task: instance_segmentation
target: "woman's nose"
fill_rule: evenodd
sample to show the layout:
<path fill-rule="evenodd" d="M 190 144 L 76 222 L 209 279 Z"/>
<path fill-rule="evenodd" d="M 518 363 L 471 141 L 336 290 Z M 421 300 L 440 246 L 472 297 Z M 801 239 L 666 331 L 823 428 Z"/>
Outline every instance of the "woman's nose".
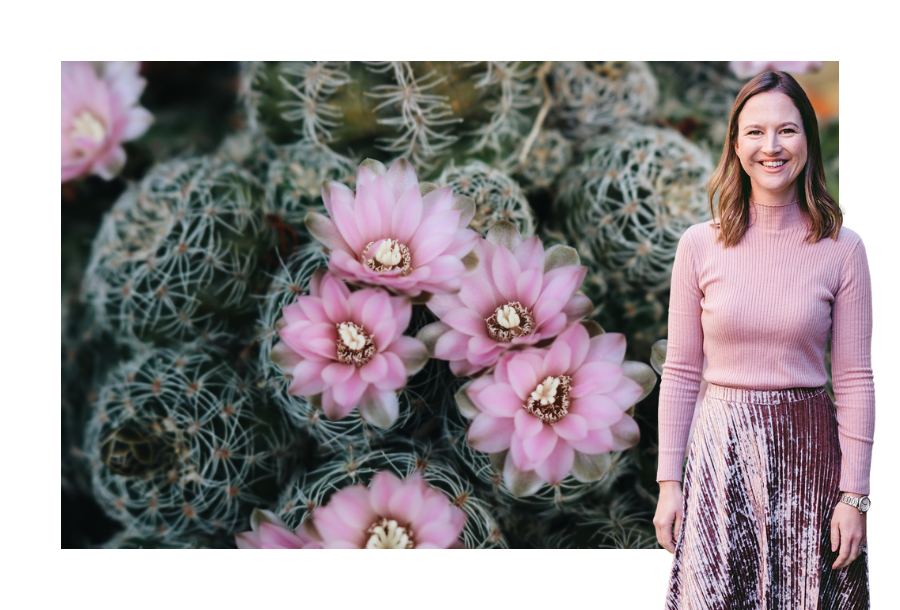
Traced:
<path fill-rule="evenodd" d="M 763 153 L 772 156 L 781 151 L 780 139 L 777 133 L 773 133 L 766 136 L 763 145 Z"/>

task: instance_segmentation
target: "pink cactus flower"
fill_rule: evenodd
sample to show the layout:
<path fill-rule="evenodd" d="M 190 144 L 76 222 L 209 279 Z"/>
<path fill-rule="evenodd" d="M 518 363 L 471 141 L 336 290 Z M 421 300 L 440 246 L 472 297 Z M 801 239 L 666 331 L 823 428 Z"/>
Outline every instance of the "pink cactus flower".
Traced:
<path fill-rule="evenodd" d="M 550 339 L 591 312 L 593 307 L 589 298 L 576 292 L 586 276 L 587 268 L 581 265 L 574 248 L 556 245 L 545 252 L 539 237 L 535 236 L 524 241 L 515 225 L 502 219 L 491 228 L 486 239 L 478 238 L 474 251 L 480 261 L 474 272 L 463 277 L 461 290 L 457 294 L 433 296 L 426 306 L 441 319 L 423 328 L 418 335 L 429 347 L 434 357 L 450 361 L 450 368 L 456 376 L 472 375 L 494 366 L 505 351 Z"/>
<path fill-rule="evenodd" d="M 471 199 L 453 193 L 450 186 L 428 191 L 433 185 L 419 184 L 415 171 L 405 158 L 394 162 L 389 171 L 379 162 L 368 159 L 359 166 L 355 192 L 338 182 L 328 181 L 323 185 L 322 196 L 330 218 L 312 211 L 304 221 L 313 236 L 332 250 L 328 268 L 336 275 L 351 282 L 383 287 L 397 294 L 425 300 L 432 294 L 457 292 L 460 287 L 461 276 L 474 266 L 475 261 L 469 255 L 479 235 L 467 227 L 474 215 L 475 207 Z"/>
<path fill-rule="evenodd" d="M 427 350 L 419 340 L 402 334 L 410 322 L 412 305 L 406 298 L 390 296 L 387 292 L 376 288 L 362 289 L 351 293 L 347 285 L 329 272 L 319 268 L 310 280 L 310 294 L 298 297 L 297 301 L 283 308 L 283 317 L 276 323 L 281 341 L 273 348 L 270 359 L 284 371 L 294 376 L 287 392 L 299 396 L 321 396 L 321 405 L 327 417 L 332 420 L 343 419 L 356 407 L 364 420 L 377 427 L 388 428 L 397 420 L 399 412 L 397 390 L 405 386 L 408 376 L 420 370 L 428 358 Z"/>
<path fill-rule="evenodd" d="M 255 509 L 251 517 L 251 531 L 235 534 L 236 544 L 239 549 L 322 549 L 321 542 L 312 522 L 308 520 L 295 532 L 291 530 L 287 525 L 272 512 L 268 510 Z"/>
<path fill-rule="evenodd" d="M 327 505 L 314 511 L 314 519 L 324 548 L 409 549 L 464 548 L 459 538 L 467 515 L 462 510 L 452 505 L 448 497 L 425 482 L 418 471 L 403 481 L 389 471 L 381 471 L 373 477 L 368 488 L 362 485 L 353 485 L 335 493 Z"/>
<path fill-rule="evenodd" d="M 733 73 L 739 78 L 751 78 L 767 71 L 784 71 L 793 74 L 804 74 L 808 72 L 815 72 L 822 68 L 824 62 L 820 61 L 730 61 L 729 66 Z"/>
<path fill-rule="evenodd" d="M 622 333 L 606 333 L 591 337 L 583 325 L 575 324 L 562 332 L 548 349 L 531 348 L 506 354 L 500 360 L 493 374 L 477 378 L 466 387 L 463 414 L 473 418 L 468 433 L 468 442 L 475 449 L 489 453 L 507 451 L 504 467 L 504 480 L 508 488 L 518 495 L 531 495 L 545 483 L 557 484 L 571 472 L 577 480 L 588 481 L 599 478 L 596 456 L 632 447 L 639 439 L 639 429 L 633 418 L 625 412 L 642 396 L 643 389 L 637 382 L 624 375 L 622 365 L 627 343 Z"/>
<path fill-rule="evenodd" d="M 126 155 L 121 143 L 141 137 L 154 120 L 149 111 L 137 104 L 146 83 L 138 74 L 139 62 L 103 62 L 98 71 L 91 62 L 62 62 L 62 112 L 61 139 L 62 143 L 61 172 L 62 182 L 78 177 L 95 174 L 108 181 L 118 174 L 125 164 Z"/>

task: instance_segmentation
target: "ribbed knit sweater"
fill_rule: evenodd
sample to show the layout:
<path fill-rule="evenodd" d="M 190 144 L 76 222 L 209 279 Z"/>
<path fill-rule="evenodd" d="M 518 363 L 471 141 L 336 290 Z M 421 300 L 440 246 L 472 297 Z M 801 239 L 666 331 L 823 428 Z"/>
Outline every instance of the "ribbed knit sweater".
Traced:
<path fill-rule="evenodd" d="M 710 383 L 736 388 L 764 390 L 822 386 L 828 381 L 823 359 L 830 332 L 832 345 L 832 379 L 842 458 L 840 491 L 868 494 L 875 415 L 874 386 L 871 364 L 872 309 L 870 277 L 865 247 L 858 234 L 842 225 L 837 240 L 827 237 L 812 245 L 804 241 L 810 226 L 797 201 L 782 205 L 764 205 L 750 200 L 750 226 L 738 245 L 727 249 L 717 242 L 712 220 L 690 226 L 679 241 L 673 268 L 668 316 L 668 344 L 659 397 L 659 464 L 657 480 L 682 480 L 683 460 L 700 385 L 704 352 L 708 363 L 703 377 Z"/>

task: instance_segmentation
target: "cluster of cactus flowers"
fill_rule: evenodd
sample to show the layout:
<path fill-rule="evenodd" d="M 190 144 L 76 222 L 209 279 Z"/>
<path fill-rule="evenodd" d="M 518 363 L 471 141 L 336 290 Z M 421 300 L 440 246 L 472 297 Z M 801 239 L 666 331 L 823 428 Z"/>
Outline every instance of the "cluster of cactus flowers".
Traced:
<path fill-rule="evenodd" d="M 638 62 L 390 62 L 384 63 L 298 62 L 244 65 L 241 80 L 249 130 L 230 136 L 215 153 L 163 162 L 126 190 L 98 232 L 80 294 L 90 341 L 74 342 L 82 352 L 109 338 L 120 364 L 98 363 L 90 378 L 113 372 L 89 393 L 84 382 L 67 384 L 85 395 L 66 420 L 89 422 L 84 432 L 63 439 L 87 466 L 92 492 L 108 515 L 126 527 L 106 547 L 377 548 L 470 548 L 528 546 L 645 548 L 653 545 L 646 474 L 655 463 L 654 442 L 638 432 L 654 414 L 635 408 L 653 390 L 665 353 L 648 364 L 625 359 L 626 350 L 641 355 L 665 333 L 665 280 L 681 229 L 704 218 L 699 189 L 709 166 L 708 154 L 658 122 L 657 65 Z M 64 338 L 64 379 L 77 379 L 80 355 Z M 411 441 L 433 443 L 436 451 L 406 445 Z M 231 421 L 221 414 L 240 403 Z"/>

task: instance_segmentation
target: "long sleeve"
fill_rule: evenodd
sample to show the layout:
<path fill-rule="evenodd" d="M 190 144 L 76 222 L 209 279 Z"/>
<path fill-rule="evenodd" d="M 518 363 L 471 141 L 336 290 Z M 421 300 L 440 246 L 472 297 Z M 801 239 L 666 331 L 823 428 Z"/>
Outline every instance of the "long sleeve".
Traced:
<path fill-rule="evenodd" d="M 869 494 L 869 478 L 874 431 L 875 415 L 874 381 L 871 365 L 872 311 L 871 282 L 865 247 L 860 239 L 843 264 L 840 284 L 833 301 L 832 342 L 832 377 L 842 459 L 840 486 L 841 491 Z"/>
<path fill-rule="evenodd" d="M 697 401 L 701 379 L 703 359 L 703 329 L 701 323 L 701 300 L 703 296 L 699 287 L 695 252 L 691 239 L 691 233 L 688 229 L 679 241 L 673 266 L 668 315 L 668 333 L 666 358 L 661 379 L 659 403 L 659 463 L 657 480 L 682 480 L 683 460 L 693 414 Z"/>

